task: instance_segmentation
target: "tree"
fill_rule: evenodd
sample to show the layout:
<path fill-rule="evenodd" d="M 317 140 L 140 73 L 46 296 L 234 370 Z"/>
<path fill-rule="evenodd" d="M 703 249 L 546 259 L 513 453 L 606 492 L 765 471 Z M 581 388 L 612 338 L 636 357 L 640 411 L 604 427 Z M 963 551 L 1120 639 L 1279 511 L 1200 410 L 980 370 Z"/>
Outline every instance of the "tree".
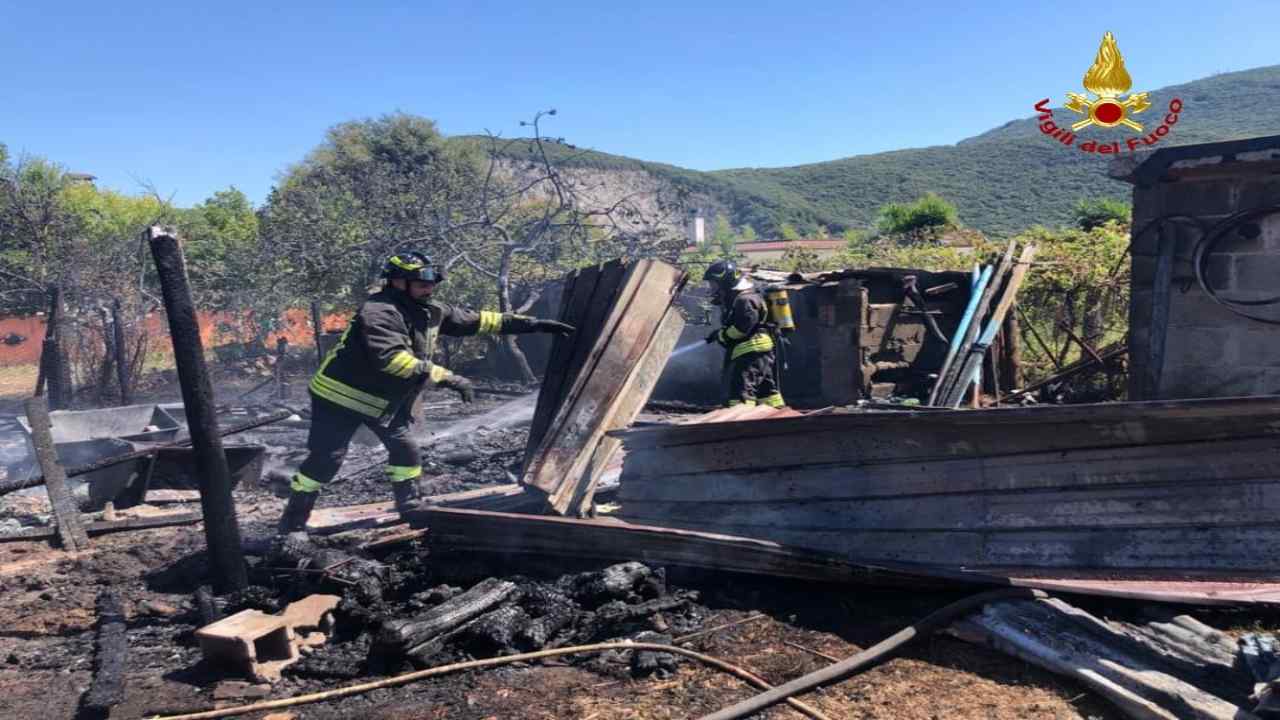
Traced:
<path fill-rule="evenodd" d="M 68 341 L 62 349 L 68 356 L 62 367 L 76 367 L 80 379 L 87 380 L 106 366 L 107 309 L 117 302 L 140 317 L 158 304 L 145 272 L 150 262 L 138 240 L 141 230 L 151 224 L 173 219 L 172 209 L 157 197 L 135 197 L 97 189 L 92 184 L 71 181 L 60 166 L 40 158 L 21 158 L 16 164 L 0 163 L 0 311 L 28 313 L 46 309 L 48 293 L 56 287 L 64 310 L 62 321 L 73 327 L 66 335 Z M 132 371 L 137 372 L 144 342 L 140 341 L 135 350 Z M 140 324 L 135 324 L 134 339 L 144 338 Z"/>
<path fill-rule="evenodd" d="M 933 193 L 929 193 L 911 203 L 889 203 L 883 206 L 879 212 L 878 227 L 882 233 L 894 235 L 903 235 L 918 239 L 930 232 L 958 226 L 959 222 L 957 209 L 953 204 Z"/>
<path fill-rule="evenodd" d="M 720 250 L 722 257 L 729 257 L 733 256 L 735 252 L 736 240 L 733 229 L 728 220 L 723 215 L 717 214 L 712 235 L 712 241 Z"/>
<path fill-rule="evenodd" d="M 1129 204 L 1123 201 L 1112 198 L 1080 199 L 1073 209 L 1073 219 L 1078 228 L 1085 231 L 1090 231 L 1111 222 L 1126 224 L 1130 223 L 1131 208 Z"/>
<path fill-rule="evenodd" d="M 780 260 L 780 265 L 782 269 L 792 272 L 805 273 L 823 269 L 821 260 L 815 251 L 798 244 L 785 250 Z"/>
<path fill-rule="evenodd" d="M 450 251 L 448 264 L 463 263 L 479 276 L 495 281 L 499 312 L 526 312 L 549 284 L 570 268 L 615 257 L 634 258 L 661 254 L 675 259 L 683 242 L 679 235 L 666 232 L 685 211 L 683 204 L 643 190 L 602 203 L 596 182 L 565 171 L 575 156 L 553 158 L 547 146 L 566 144 L 543 136 L 540 122 L 557 111 L 540 111 L 521 125 L 532 129 L 532 139 L 503 140 L 491 134 L 486 144 L 487 166 L 475 202 L 462 210 L 461 218 L 448 224 L 441 238 Z M 515 362 L 524 381 L 537 379 L 512 336 L 504 336 L 492 341 Z M 513 289 L 523 285 L 523 301 L 516 305 Z"/>
<path fill-rule="evenodd" d="M 1023 354 L 1029 370 L 1047 375 L 1057 367 L 1087 356 L 1087 351 L 1071 338 L 1072 333 L 1095 349 L 1123 338 L 1127 332 L 1130 282 L 1127 258 L 1129 231 L 1127 226 L 1108 223 L 1087 231 L 1074 228 L 1048 229 L 1041 227 L 1032 228 L 1018 237 L 1019 241 L 1034 241 L 1038 246 L 1035 267 L 1018 296 L 1019 306 L 1035 333 Z"/>
<path fill-rule="evenodd" d="M 779 233 L 783 241 L 792 241 L 801 239 L 801 234 L 792 224 L 784 222 L 779 227 Z"/>
<path fill-rule="evenodd" d="M 752 243 L 757 242 L 758 238 L 756 230 L 750 225 L 746 225 L 741 227 L 740 241 L 744 243 Z"/>
<path fill-rule="evenodd" d="M 271 287 L 274 279 L 266 276 L 266 271 L 274 266 L 273 259 L 265 256 L 265 249 L 260 242 L 260 220 L 248 198 L 234 186 L 216 193 L 201 203 L 181 213 L 177 224 L 185 242 L 185 251 L 195 291 L 202 306 L 224 309 L 238 308 L 254 304 L 251 297 L 259 294 L 258 290 Z"/>
<path fill-rule="evenodd" d="M 363 299 L 370 285 L 376 281 L 387 256 L 412 245 L 442 250 L 440 240 L 464 208 L 478 193 L 482 179 L 479 159 L 467 146 L 447 144 L 429 119 L 398 113 L 377 118 L 343 123 L 330 128 L 323 142 L 300 163 L 289 170 L 268 196 L 261 218 L 263 242 L 271 251 L 265 254 L 274 275 L 284 280 L 275 290 L 301 301 L 321 296 L 336 297 L 354 303 Z"/>
<path fill-rule="evenodd" d="M 848 248 L 852 249 L 865 243 L 868 235 L 863 231 L 852 228 L 847 228 L 842 232 L 841 237 L 845 242 Z"/>
<path fill-rule="evenodd" d="M 441 287 L 441 298 L 508 312 L 525 312 L 537 301 L 543 288 L 571 268 L 616 256 L 636 257 L 657 252 L 660 227 L 676 227 L 675 206 L 657 205 L 672 212 L 665 225 L 648 216 L 638 200 L 647 194 L 641 191 L 603 203 L 599 186 L 562 169 L 574 157 L 563 152 L 564 143 L 541 136 L 540 121 L 555 111 L 545 111 L 521 125 L 532 128 L 534 138 L 505 140 L 491 134 L 484 141 L 447 142 L 428 119 L 402 114 L 338 125 L 272 192 L 262 214 L 263 243 L 270 248 L 277 277 L 293 278 L 284 289 L 300 299 L 328 295 L 358 302 L 376 280 L 387 255 L 404 248 L 423 248 L 442 264 L 451 279 Z M 513 338 L 490 339 L 493 349 L 514 361 L 523 380 L 535 379 Z M 680 241 L 672 234 L 670 255 L 674 256 Z"/>
<path fill-rule="evenodd" d="M 41 158 L 24 158 L 14 164 L 0 163 L 0 282 L 0 298 L 8 312 L 28 313 L 43 309 L 45 293 L 53 286 L 61 284 L 73 269 L 74 247 L 79 236 L 80 218 L 68 208 L 62 193 L 70 185 L 62 168 Z"/>

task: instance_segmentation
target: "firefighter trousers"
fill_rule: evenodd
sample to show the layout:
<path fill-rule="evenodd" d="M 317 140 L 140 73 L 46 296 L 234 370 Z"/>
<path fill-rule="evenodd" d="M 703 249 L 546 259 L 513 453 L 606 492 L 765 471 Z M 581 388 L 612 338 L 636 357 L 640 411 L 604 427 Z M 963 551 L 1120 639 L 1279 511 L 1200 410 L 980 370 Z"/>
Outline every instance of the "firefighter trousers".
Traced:
<path fill-rule="evenodd" d="M 775 350 L 766 352 L 746 354 L 731 360 L 729 370 L 729 395 L 727 405 L 734 406 L 741 404 L 754 405 L 768 405 L 774 407 L 784 407 L 784 401 L 777 383 Z"/>
<path fill-rule="evenodd" d="M 303 492 L 316 492 L 336 476 L 348 451 L 349 444 L 361 425 L 368 427 L 380 440 L 389 453 L 386 471 L 389 481 L 396 482 L 413 479 L 421 475 L 421 451 L 411 432 L 413 424 L 413 403 L 406 402 L 388 425 L 383 426 L 374 419 L 365 417 L 312 395 L 312 415 L 307 444 L 308 455 L 293 478 L 291 485 L 293 490 Z"/>

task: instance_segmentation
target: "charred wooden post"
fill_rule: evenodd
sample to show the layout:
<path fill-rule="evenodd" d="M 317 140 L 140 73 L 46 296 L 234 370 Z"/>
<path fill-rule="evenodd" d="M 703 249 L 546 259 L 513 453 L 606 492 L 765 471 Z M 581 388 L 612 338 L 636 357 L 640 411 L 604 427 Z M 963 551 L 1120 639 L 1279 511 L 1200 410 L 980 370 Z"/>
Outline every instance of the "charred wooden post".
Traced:
<path fill-rule="evenodd" d="M 276 396 L 279 401 L 283 401 L 287 399 L 287 392 L 284 380 L 284 364 L 288 346 L 288 340 L 282 336 L 277 338 L 276 351 L 276 360 L 274 368 L 274 377 L 276 388 Z"/>
<path fill-rule="evenodd" d="M 111 307 L 112 329 L 114 339 L 113 346 L 117 377 L 119 385 L 121 405 L 130 405 L 132 400 L 130 372 L 131 368 L 126 347 L 126 340 L 123 326 L 120 299 L 115 299 Z"/>
<path fill-rule="evenodd" d="M 53 315 L 52 325 L 53 329 L 49 383 L 49 397 L 51 410 L 69 407 L 73 393 L 73 384 L 70 365 L 67 356 L 64 343 L 66 338 L 65 328 L 66 314 L 62 293 L 60 287 L 54 286 L 50 292 Z"/>
<path fill-rule="evenodd" d="M 124 612 L 119 598 L 111 590 L 105 590 L 97 597 L 97 634 L 95 642 L 94 671 L 92 682 L 81 702 L 81 711 L 77 718 L 88 719 L 104 719 L 108 717 L 112 708 L 124 699 L 125 675 L 128 659 L 128 650 Z"/>
<path fill-rule="evenodd" d="M 116 355 L 114 351 L 114 337 L 111 331 L 111 324 L 109 315 L 105 307 L 98 307 L 103 336 L 104 348 L 104 357 L 99 368 L 99 374 L 95 390 L 95 404 L 100 407 L 106 404 L 105 396 L 107 388 L 114 373 L 114 367 Z"/>
<path fill-rule="evenodd" d="M 55 514 L 58 532 L 63 548 L 71 552 L 88 547 L 88 538 L 79 521 L 78 510 L 67 488 L 65 471 L 57 459 L 47 401 L 43 398 L 35 397 L 27 400 L 25 406 L 37 459 L 44 477 L 52 508 Z"/>
<path fill-rule="evenodd" d="M 1007 313 L 1001 333 L 1004 343 L 1004 351 L 1000 355 L 998 375 L 1005 387 L 1011 390 L 1020 387 L 1020 376 L 1022 359 L 1021 354 L 1022 337 L 1018 319 L 1018 313 Z M 997 390 L 997 398 L 1001 392 Z"/>
<path fill-rule="evenodd" d="M 50 363 L 49 356 L 56 325 L 56 303 L 52 302 L 52 297 L 46 317 L 45 335 L 42 342 L 41 351 L 38 364 L 38 372 L 36 384 L 33 395 L 38 397 L 44 395 L 48 379 Z M 52 287 L 48 292 L 52 293 Z"/>
<path fill-rule="evenodd" d="M 48 288 L 49 304 L 45 336 L 39 363 L 36 387 L 33 395 L 38 396 L 44 395 L 47 387 L 50 408 L 60 409 L 69 405 L 71 386 L 70 369 L 61 345 L 61 328 L 64 312 L 62 305 L 60 289 L 55 285 Z"/>
<path fill-rule="evenodd" d="M 198 464 L 201 469 L 201 503 L 215 588 L 222 593 L 242 589 L 248 584 L 240 533 L 231 492 L 231 479 L 214 412 L 215 405 L 183 254 L 179 240 L 172 231 L 162 227 L 148 228 L 147 236 L 160 281 L 165 309 L 169 324 L 185 412 Z"/>
<path fill-rule="evenodd" d="M 317 361 L 317 367 L 323 363 L 324 353 L 322 340 L 323 332 L 323 323 L 318 302 L 313 301 L 310 307 L 312 320 Z"/>

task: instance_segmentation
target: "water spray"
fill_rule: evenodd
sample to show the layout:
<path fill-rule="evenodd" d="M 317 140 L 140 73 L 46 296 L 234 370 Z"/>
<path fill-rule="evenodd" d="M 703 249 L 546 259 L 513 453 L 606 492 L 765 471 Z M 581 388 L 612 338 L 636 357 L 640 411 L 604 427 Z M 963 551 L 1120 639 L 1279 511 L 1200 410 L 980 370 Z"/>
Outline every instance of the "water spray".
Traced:
<path fill-rule="evenodd" d="M 670 357 L 674 358 L 694 350 L 708 344 L 704 341 L 698 340 L 687 344 L 678 348 L 671 353 Z"/>

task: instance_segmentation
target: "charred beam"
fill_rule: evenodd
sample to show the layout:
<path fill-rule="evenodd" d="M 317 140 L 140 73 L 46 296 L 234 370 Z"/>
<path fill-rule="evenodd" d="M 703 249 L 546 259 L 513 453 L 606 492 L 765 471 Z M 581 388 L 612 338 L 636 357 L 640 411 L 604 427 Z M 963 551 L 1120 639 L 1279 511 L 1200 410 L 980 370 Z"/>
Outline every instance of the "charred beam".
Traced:
<path fill-rule="evenodd" d="M 383 624 L 377 641 L 383 650 L 399 655 L 412 655 L 416 648 L 455 628 L 477 617 L 510 597 L 518 589 L 514 583 L 494 578 L 489 578 L 479 583 L 466 592 L 439 605 L 415 618 L 389 621 Z"/>
<path fill-rule="evenodd" d="M 71 497 L 66 484 L 66 474 L 58 461 L 52 434 L 48 405 L 44 398 L 36 397 L 26 400 L 26 413 L 31 426 L 31 434 L 38 462 L 44 475 L 50 500 L 56 519 L 58 532 L 63 548 L 71 552 L 88 547 L 88 538 L 79 521 L 78 509 Z"/>
<path fill-rule="evenodd" d="M 82 698 L 79 718 L 83 720 L 108 718 L 112 707 L 124 700 L 125 680 L 125 671 L 128 661 L 128 650 L 124 612 L 119 598 L 111 590 L 105 590 L 97 597 L 97 632 L 95 644 L 94 673 L 90 688 Z"/>
<path fill-rule="evenodd" d="M 160 280 L 164 304 L 169 324 L 186 416 L 198 465 L 202 470 L 201 502 L 215 588 L 223 592 L 242 589 L 248 585 L 239 528 L 231 493 L 231 476 L 218 431 L 213 394 L 204 356 L 195 307 L 191 295 L 185 260 L 180 242 L 173 232 L 161 227 L 148 228 L 147 236 Z"/>

